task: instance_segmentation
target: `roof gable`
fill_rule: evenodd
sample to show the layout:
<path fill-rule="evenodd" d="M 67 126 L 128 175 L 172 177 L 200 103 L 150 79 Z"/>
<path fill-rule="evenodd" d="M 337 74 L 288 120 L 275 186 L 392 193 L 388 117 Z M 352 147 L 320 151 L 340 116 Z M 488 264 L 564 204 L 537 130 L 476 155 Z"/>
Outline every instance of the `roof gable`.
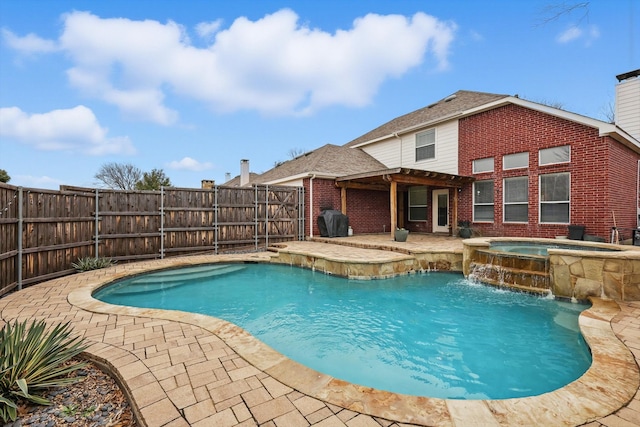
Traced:
<path fill-rule="evenodd" d="M 383 164 L 362 150 L 330 144 L 327 144 L 317 149 L 285 162 L 257 177 L 252 183 L 269 183 L 287 178 L 303 175 L 307 175 L 317 173 L 336 177 L 383 169 L 387 168 Z"/>
<path fill-rule="evenodd" d="M 508 95 L 504 95 L 461 90 L 434 103 L 415 111 L 398 117 L 359 137 L 344 145 L 348 147 L 353 147 L 363 143 L 379 139 L 424 124 L 441 120 L 461 114 L 465 111 L 508 97 Z"/>

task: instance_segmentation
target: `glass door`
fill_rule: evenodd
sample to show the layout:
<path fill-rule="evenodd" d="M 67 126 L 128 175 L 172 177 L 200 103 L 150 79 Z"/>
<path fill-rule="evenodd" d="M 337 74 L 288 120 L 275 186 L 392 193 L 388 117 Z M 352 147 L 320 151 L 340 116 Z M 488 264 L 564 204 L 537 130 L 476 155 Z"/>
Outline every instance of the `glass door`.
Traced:
<path fill-rule="evenodd" d="M 432 194 L 433 218 L 433 233 L 449 233 L 449 189 L 440 189 L 438 190 L 433 190 Z"/>

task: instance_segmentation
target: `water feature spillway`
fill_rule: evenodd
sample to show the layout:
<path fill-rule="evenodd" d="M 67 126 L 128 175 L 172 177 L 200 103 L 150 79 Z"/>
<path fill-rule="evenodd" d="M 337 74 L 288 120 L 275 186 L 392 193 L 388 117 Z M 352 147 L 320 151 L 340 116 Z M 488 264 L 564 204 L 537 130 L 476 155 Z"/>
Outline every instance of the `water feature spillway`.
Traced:
<path fill-rule="evenodd" d="M 548 294 L 551 288 L 548 256 L 540 255 L 528 255 L 520 253 L 508 252 L 492 249 L 478 249 L 475 257 L 470 265 L 470 279 L 498 286 L 505 286 L 533 293 Z"/>
<path fill-rule="evenodd" d="M 640 300 L 639 276 L 633 272 L 640 268 L 640 248 L 635 247 L 589 242 L 531 238 L 477 238 L 464 240 L 463 274 L 470 279 L 497 286 L 502 286 L 537 294 L 551 294 L 555 296 L 569 299 L 586 300 L 591 296 L 608 298 L 616 300 Z"/>

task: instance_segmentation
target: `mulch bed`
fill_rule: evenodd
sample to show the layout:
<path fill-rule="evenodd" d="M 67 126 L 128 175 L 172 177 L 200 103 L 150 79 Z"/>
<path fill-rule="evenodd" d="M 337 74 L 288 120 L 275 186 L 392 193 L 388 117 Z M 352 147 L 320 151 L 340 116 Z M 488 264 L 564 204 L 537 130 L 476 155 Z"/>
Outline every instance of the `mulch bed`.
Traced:
<path fill-rule="evenodd" d="M 24 401 L 19 401 L 19 416 L 15 422 L 7 424 L 3 427 L 52 427 L 56 426 L 79 427 L 135 427 L 137 424 L 128 401 L 115 380 L 110 376 L 102 371 L 94 364 L 89 362 L 87 366 L 68 375 L 83 378 L 80 382 L 61 388 L 52 389 L 46 393 L 45 397 L 53 402 L 51 406 L 43 406 Z"/>

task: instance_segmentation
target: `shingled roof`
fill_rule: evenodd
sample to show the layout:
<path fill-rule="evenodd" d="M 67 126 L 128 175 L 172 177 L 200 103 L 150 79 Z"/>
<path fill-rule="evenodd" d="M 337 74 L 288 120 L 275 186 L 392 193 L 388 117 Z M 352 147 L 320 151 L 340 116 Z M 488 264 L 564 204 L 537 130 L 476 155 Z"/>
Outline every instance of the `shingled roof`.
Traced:
<path fill-rule="evenodd" d="M 412 112 L 398 117 L 359 137 L 345 144 L 346 147 L 352 147 L 366 142 L 371 141 L 424 124 L 451 117 L 473 108 L 496 101 L 510 95 L 505 95 L 461 90 L 421 109 Z"/>
<path fill-rule="evenodd" d="M 285 162 L 257 177 L 251 181 L 252 184 L 257 183 L 261 184 L 272 182 L 290 177 L 312 173 L 319 173 L 329 176 L 337 177 L 373 171 L 386 169 L 386 166 L 368 154 L 359 149 L 355 149 L 344 146 L 338 146 L 331 144 L 327 144 L 317 149 Z"/>

